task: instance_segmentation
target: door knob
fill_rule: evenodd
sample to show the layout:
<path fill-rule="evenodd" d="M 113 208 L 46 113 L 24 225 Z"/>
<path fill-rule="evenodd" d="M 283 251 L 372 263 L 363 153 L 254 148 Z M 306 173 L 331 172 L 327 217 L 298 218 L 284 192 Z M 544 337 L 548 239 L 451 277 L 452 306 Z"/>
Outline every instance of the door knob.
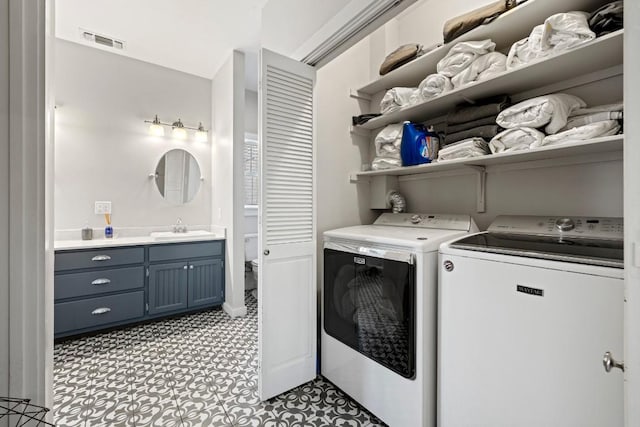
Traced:
<path fill-rule="evenodd" d="M 618 362 L 614 359 L 611 353 L 611 352 L 608 351 L 604 354 L 603 359 L 603 365 L 606 372 L 610 372 L 612 368 L 616 368 L 621 369 L 624 373 L 624 363 Z"/>
<path fill-rule="evenodd" d="M 267 256 L 270 254 L 270 251 L 267 249 L 265 249 L 263 253 L 266 257 Z"/>

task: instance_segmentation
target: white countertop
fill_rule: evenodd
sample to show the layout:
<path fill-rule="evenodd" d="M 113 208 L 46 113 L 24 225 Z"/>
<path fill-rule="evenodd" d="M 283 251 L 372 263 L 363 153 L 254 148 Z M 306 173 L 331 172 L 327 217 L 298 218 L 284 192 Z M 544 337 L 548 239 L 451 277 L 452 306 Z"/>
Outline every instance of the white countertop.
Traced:
<path fill-rule="evenodd" d="M 109 239 L 103 238 L 88 240 L 56 240 L 54 246 L 54 250 L 64 250 L 83 249 L 141 245 L 166 244 L 192 242 L 199 242 L 219 240 L 225 240 L 224 234 L 212 233 L 212 236 L 184 236 L 184 238 L 178 237 L 167 240 L 159 240 L 149 236 L 114 237 Z"/>

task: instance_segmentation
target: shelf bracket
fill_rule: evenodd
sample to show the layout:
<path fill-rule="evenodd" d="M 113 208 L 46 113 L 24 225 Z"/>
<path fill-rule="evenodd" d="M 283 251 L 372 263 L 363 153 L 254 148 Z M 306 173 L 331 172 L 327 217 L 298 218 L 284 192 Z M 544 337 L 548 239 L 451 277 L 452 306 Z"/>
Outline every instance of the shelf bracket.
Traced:
<path fill-rule="evenodd" d="M 468 165 L 464 165 L 467 167 L 473 169 L 476 173 L 476 182 L 477 186 L 476 191 L 476 211 L 479 213 L 484 213 L 486 210 L 486 203 L 485 199 L 486 193 L 486 169 L 484 166 Z"/>
<path fill-rule="evenodd" d="M 364 100 L 369 101 L 373 100 L 372 99 L 371 95 L 363 93 L 353 89 L 349 89 L 349 95 L 351 98 Z"/>

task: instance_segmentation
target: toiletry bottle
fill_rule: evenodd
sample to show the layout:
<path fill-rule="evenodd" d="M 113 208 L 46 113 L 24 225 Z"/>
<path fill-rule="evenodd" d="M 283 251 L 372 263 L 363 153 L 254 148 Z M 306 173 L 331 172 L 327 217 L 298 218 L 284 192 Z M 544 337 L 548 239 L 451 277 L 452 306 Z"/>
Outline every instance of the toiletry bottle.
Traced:
<path fill-rule="evenodd" d="M 105 219 L 107 224 L 105 228 L 105 238 L 113 238 L 113 229 L 111 225 L 111 215 L 109 214 L 105 214 Z"/>

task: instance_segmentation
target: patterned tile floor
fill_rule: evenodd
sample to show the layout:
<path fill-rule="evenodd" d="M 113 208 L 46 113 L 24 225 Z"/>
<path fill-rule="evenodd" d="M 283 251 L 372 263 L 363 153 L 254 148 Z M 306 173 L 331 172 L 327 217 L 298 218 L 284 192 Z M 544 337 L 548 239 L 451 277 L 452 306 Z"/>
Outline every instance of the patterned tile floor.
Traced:
<path fill-rule="evenodd" d="M 267 402 L 261 402 L 257 395 L 257 305 L 254 297 L 247 293 L 248 316 L 231 320 L 222 310 L 213 310 L 161 321 L 56 344 L 54 354 L 54 416 L 57 426 L 114 426 L 271 426 L 275 427 L 322 426 L 383 426 L 381 422 L 321 377 Z"/>

